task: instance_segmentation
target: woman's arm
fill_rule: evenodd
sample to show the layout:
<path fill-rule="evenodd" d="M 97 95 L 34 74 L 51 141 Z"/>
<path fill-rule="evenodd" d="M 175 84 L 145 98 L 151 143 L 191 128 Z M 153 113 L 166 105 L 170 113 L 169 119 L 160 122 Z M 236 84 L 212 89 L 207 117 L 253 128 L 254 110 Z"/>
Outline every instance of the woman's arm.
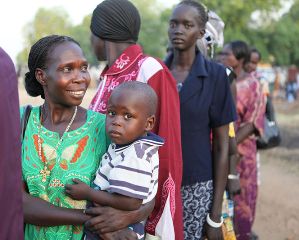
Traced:
<path fill-rule="evenodd" d="M 240 191 L 240 182 L 238 178 L 237 165 L 239 160 L 238 155 L 237 149 L 237 145 L 235 137 L 229 137 L 229 174 L 227 186 L 230 197 L 231 198 L 234 196 L 232 195 L 238 194 Z"/>
<path fill-rule="evenodd" d="M 34 197 L 27 193 L 24 187 L 23 192 L 23 205 L 24 219 L 25 223 L 28 223 L 39 226 L 48 226 L 71 225 L 83 225 L 87 221 L 91 217 L 83 213 L 83 208 L 82 210 L 78 209 L 71 209 L 67 208 L 57 207 L 53 205 L 48 202 L 36 197 Z"/>
<path fill-rule="evenodd" d="M 98 234 L 106 233 L 108 232 L 112 232 L 126 228 L 128 225 L 136 223 L 142 221 L 148 217 L 151 213 L 154 207 L 155 203 L 155 198 L 152 201 L 141 206 L 138 210 L 130 211 L 125 211 L 119 210 L 109 207 L 101 207 L 101 206 L 90 208 L 86 210 L 86 214 L 92 215 L 94 217 L 87 221 L 85 225 L 88 228 L 92 231 Z"/>
<path fill-rule="evenodd" d="M 228 150 L 229 146 L 228 125 L 224 125 L 213 129 L 213 141 L 212 145 L 213 163 L 213 177 L 214 175 L 213 184 L 214 188 L 213 195 L 213 199 L 212 206 L 211 210 L 209 214 L 211 220 L 215 222 L 221 222 L 223 196 L 225 188 L 227 182 L 228 170 Z M 214 228 L 206 224 L 206 231 L 208 239 L 221 239 L 222 233 L 221 227 L 217 228 Z"/>
<path fill-rule="evenodd" d="M 253 123 L 249 122 L 250 123 L 247 123 L 238 129 L 237 133 L 236 134 L 236 140 L 237 144 L 240 144 L 242 142 L 251 135 L 255 133 L 256 129 Z"/>

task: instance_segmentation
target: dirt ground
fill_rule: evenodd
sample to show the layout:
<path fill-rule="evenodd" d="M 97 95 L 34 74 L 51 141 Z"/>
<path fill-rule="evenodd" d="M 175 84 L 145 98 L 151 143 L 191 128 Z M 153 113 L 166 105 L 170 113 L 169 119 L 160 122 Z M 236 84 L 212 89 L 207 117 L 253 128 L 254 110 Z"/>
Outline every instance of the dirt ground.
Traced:
<path fill-rule="evenodd" d="M 282 101 L 276 101 L 275 106 L 278 122 L 281 130 L 282 138 L 281 146 L 273 149 L 260 152 L 261 166 L 261 184 L 259 188 L 257 209 L 254 230 L 259 236 L 261 240 L 299 240 L 299 102 L 290 104 Z M 42 103 L 41 99 L 28 97 L 24 89 L 20 87 L 20 105 L 28 104 L 37 105 Z M 81 106 L 87 107 L 96 90 L 89 89 Z"/>
<path fill-rule="evenodd" d="M 261 184 L 259 188 L 256 218 L 254 226 L 254 230 L 259 236 L 261 240 L 299 240 L 299 151 L 299 103 L 288 103 L 279 101 L 275 103 L 276 113 L 282 136 L 282 142 L 280 146 L 273 149 L 260 152 L 261 166 Z"/>

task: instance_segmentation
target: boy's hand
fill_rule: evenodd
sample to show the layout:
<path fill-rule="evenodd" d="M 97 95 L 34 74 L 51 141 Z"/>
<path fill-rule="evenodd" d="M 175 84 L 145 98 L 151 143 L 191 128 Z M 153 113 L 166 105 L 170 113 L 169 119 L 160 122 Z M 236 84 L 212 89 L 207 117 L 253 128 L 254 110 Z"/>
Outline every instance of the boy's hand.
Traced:
<path fill-rule="evenodd" d="M 88 196 L 91 189 L 88 185 L 78 179 L 73 179 L 74 184 L 66 184 L 65 186 L 65 190 L 66 194 L 70 196 L 72 199 L 79 200 L 88 200 Z"/>

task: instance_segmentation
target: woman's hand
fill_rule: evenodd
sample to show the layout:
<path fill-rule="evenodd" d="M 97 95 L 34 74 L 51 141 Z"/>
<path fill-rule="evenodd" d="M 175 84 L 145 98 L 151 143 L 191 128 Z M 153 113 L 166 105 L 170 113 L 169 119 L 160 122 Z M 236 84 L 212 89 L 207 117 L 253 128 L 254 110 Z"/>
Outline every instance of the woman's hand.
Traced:
<path fill-rule="evenodd" d="M 229 192 L 230 199 L 233 199 L 234 196 L 241 193 L 240 179 L 239 181 L 239 179 L 228 179 L 227 185 L 228 189 L 228 194 Z"/>
<path fill-rule="evenodd" d="M 95 233 L 100 234 L 111 232 L 114 232 L 125 228 L 129 225 L 131 224 L 129 215 L 131 211 L 124 211 L 105 206 L 106 207 L 100 206 L 95 207 L 86 209 L 86 214 L 93 216 L 92 218 L 85 223 L 85 226 L 90 230 Z"/>
<path fill-rule="evenodd" d="M 204 227 L 205 235 L 204 239 L 213 240 L 223 240 L 223 236 L 222 227 L 216 228 L 210 226 L 209 224 L 205 223 Z"/>
<path fill-rule="evenodd" d="M 241 189 L 239 177 L 238 173 L 236 169 L 236 166 L 240 160 L 239 154 L 229 155 L 230 167 L 230 175 L 236 176 L 236 178 L 232 178 L 228 177 L 227 185 L 227 189 L 231 200 L 232 198 L 233 200 L 233 196 L 237 194 L 240 194 Z"/>
<path fill-rule="evenodd" d="M 101 239 L 106 240 L 134 240 L 138 239 L 136 233 L 135 233 L 131 230 L 127 228 L 114 232 L 102 234 L 100 234 Z"/>
<path fill-rule="evenodd" d="M 148 217 L 152 211 L 154 207 L 155 203 L 155 198 L 149 202 L 143 205 L 137 210 L 132 211 L 128 211 L 118 210 L 107 206 L 103 207 L 104 206 L 99 206 L 91 208 L 86 209 L 86 215 L 94 216 L 86 222 L 85 225 L 89 230 L 98 234 L 101 234 L 109 232 L 114 232 L 123 229 L 132 224 L 142 221 Z"/>

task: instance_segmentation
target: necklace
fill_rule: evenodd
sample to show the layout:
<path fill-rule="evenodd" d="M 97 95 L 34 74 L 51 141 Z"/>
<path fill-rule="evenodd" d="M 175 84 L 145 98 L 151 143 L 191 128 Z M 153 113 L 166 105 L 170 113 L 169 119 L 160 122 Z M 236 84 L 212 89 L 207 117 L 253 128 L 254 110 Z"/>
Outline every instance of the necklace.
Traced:
<path fill-rule="evenodd" d="M 62 135 L 55 147 L 53 151 L 49 154 L 49 158 L 53 153 L 57 151 L 63 140 L 63 138 L 65 134 L 70 128 L 76 116 L 78 107 L 76 105 L 74 113 L 70 121 Z M 41 161 L 42 163 L 42 147 L 40 135 L 42 124 L 42 112 L 41 110 L 40 123 L 39 121 L 38 134 L 38 154 Z M 47 160 L 46 157 L 44 163 L 44 167 L 41 171 L 40 169 L 40 173 L 42 177 L 42 182 L 45 182 L 47 177 L 48 176 L 50 175 L 50 171 L 47 166 Z"/>

